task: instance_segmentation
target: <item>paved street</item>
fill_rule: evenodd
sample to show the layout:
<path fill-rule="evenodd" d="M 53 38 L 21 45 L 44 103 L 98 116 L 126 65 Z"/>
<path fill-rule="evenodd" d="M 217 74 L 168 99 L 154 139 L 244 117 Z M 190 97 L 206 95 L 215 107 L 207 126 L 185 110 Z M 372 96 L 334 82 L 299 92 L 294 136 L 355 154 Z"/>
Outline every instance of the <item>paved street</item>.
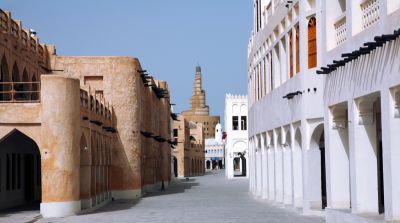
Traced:
<path fill-rule="evenodd" d="M 270 223 L 277 222 L 281 223 L 288 222 L 304 223 L 317 222 L 324 222 L 324 217 L 306 216 L 298 214 L 295 210 L 288 208 L 283 209 L 277 205 L 272 205 L 260 200 L 255 199 L 248 193 L 248 180 L 244 179 L 226 180 L 222 171 L 208 173 L 201 177 L 192 178 L 188 181 L 178 181 L 166 191 L 149 194 L 145 197 L 139 200 L 133 201 L 115 201 L 93 213 L 63 218 L 51 219 L 40 219 L 38 216 L 38 211 L 33 211 L 8 215 L 0 215 L 0 222 L 100 222 L 141 222 L 145 223 L 154 222 L 233 222 L 266 222 Z"/>

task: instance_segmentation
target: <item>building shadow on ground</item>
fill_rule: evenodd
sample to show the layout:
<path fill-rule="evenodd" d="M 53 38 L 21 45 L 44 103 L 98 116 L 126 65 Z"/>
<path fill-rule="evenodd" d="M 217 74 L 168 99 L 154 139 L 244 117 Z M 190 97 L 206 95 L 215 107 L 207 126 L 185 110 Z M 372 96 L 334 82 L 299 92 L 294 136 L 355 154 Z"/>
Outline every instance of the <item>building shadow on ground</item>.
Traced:
<path fill-rule="evenodd" d="M 3 218 L 9 217 L 12 215 L 13 215 L 25 212 L 36 212 L 36 210 L 39 215 L 40 211 L 40 203 L 38 202 L 33 202 L 24 205 L 10 208 L 5 209 L 0 211 L 0 219 Z"/>
<path fill-rule="evenodd" d="M 183 179 L 178 179 L 174 181 L 168 189 L 151 192 L 146 193 L 142 198 L 137 199 L 117 200 L 112 201 L 106 205 L 105 206 L 93 211 L 91 211 L 84 213 L 78 214 L 81 215 L 88 215 L 98 213 L 112 212 L 131 209 L 132 208 L 138 204 L 141 200 L 146 198 L 147 197 L 151 197 L 167 195 L 180 193 L 184 193 L 186 189 L 187 190 L 190 189 L 195 186 L 199 186 L 200 184 L 194 181 L 196 181 L 196 180 L 192 178 L 187 179 L 189 180 Z"/>
<path fill-rule="evenodd" d="M 186 189 L 187 190 L 191 189 L 193 187 L 201 185 L 197 182 L 195 182 L 196 180 L 192 178 L 187 178 L 189 179 L 181 179 L 175 180 L 168 189 L 148 193 L 143 197 L 150 197 L 167 195 L 180 193 L 184 193 Z"/>

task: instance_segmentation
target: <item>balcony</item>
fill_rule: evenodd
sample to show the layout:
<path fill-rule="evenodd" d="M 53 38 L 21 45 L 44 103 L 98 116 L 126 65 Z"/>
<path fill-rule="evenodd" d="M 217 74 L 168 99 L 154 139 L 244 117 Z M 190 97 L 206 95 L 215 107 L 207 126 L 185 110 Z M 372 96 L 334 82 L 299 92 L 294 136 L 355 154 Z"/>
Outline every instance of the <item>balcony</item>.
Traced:
<path fill-rule="evenodd" d="M 363 29 L 365 29 L 376 23 L 380 18 L 380 1 L 378 0 L 364 0 L 360 5 L 362 13 L 362 23 Z"/>
<path fill-rule="evenodd" d="M 347 32 L 346 19 L 345 12 L 342 16 L 337 19 L 334 25 L 335 29 L 336 46 L 337 45 L 339 45 L 345 41 L 346 41 L 347 37 Z"/>
<path fill-rule="evenodd" d="M 28 103 L 26 102 L 35 103 L 40 102 L 40 82 L 0 82 L 0 103 Z"/>

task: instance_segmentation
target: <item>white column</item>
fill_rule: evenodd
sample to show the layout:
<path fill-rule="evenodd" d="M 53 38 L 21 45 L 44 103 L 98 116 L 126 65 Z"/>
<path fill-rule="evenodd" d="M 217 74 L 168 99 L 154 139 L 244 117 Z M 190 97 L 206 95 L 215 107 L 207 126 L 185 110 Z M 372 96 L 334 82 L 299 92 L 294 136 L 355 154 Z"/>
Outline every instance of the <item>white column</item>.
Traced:
<path fill-rule="evenodd" d="M 274 137 L 276 143 L 274 143 L 275 147 L 275 185 L 276 201 L 281 202 L 283 202 L 283 158 L 281 140 L 278 141 L 277 137 Z M 277 136 L 276 132 L 275 135 L 276 136 Z"/>
<path fill-rule="evenodd" d="M 257 161 L 257 177 L 256 175 L 257 181 L 257 196 L 261 196 L 262 192 L 262 162 L 261 164 L 262 159 L 261 154 L 260 141 L 259 136 L 256 136 L 256 147 L 257 153 L 256 151 Z"/>
<path fill-rule="evenodd" d="M 249 142 L 249 162 L 251 163 L 250 167 L 251 165 L 249 180 L 250 184 L 249 189 L 250 187 L 250 192 L 253 193 L 254 191 L 254 180 L 253 171 L 254 173 L 253 164 L 253 149 L 252 140 L 250 137 Z"/>
<path fill-rule="evenodd" d="M 317 142 L 314 142 L 314 146 L 310 146 L 312 134 L 309 129 L 309 124 L 305 122 L 302 122 L 302 131 L 303 135 L 302 139 L 303 147 L 302 145 L 303 151 L 303 211 L 306 212 L 312 209 L 321 209 L 322 205 L 321 197 L 321 153 L 318 147 Z"/>
<path fill-rule="evenodd" d="M 349 159 L 348 155 L 349 151 L 348 144 L 348 127 L 342 127 L 333 129 L 333 121 L 334 117 L 329 109 L 325 108 L 325 132 L 328 134 L 325 134 L 326 156 L 326 167 L 327 193 L 328 207 L 336 209 L 350 209 L 350 187 L 349 164 Z M 343 117 L 347 115 L 346 113 L 347 105 L 346 108 L 331 110 L 337 115 Z M 347 116 L 343 122 L 343 126 L 347 125 Z"/>
<path fill-rule="evenodd" d="M 349 110 L 349 137 L 350 159 L 351 190 L 351 197 L 352 213 L 366 213 L 377 214 L 378 212 L 377 174 L 377 161 L 375 153 L 376 149 L 376 129 L 374 123 L 370 124 L 365 123 L 360 125 L 359 112 L 357 106 L 351 100 L 348 104 Z"/>
<path fill-rule="evenodd" d="M 266 139 L 266 135 L 265 133 L 261 135 L 262 139 L 261 141 L 262 155 L 262 161 L 263 165 L 262 176 L 262 186 L 263 184 L 262 193 L 262 198 L 264 199 L 268 199 L 268 167 L 267 150 L 266 145 L 267 141 Z"/>
<path fill-rule="evenodd" d="M 400 176 L 399 172 L 400 168 L 400 139 L 399 135 L 400 131 L 400 110 L 394 108 L 400 103 L 400 89 L 397 89 L 397 92 L 393 90 L 392 94 L 387 90 L 381 92 L 381 112 L 382 116 L 383 162 L 384 173 L 385 213 L 385 220 L 400 220 Z"/>
<path fill-rule="evenodd" d="M 302 178 L 303 174 L 302 154 L 302 150 L 301 145 L 302 143 L 301 136 L 302 138 L 300 128 L 297 133 L 297 131 L 292 134 L 292 140 L 294 147 L 293 146 L 292 159 L 293 163 L 292 167 L 293 171 L 293 196 L 294 206 L 296 207 L 300 207 L 302 206 L 303 198 L 303 182 Z"/>
<path fill-rule="evenodd" d="M 273 145 L 269 145 L 269 147 L 267 150 L 268 168 L 268 199 L 271 200 L 275 200 L 275 166 L 274 162 L 275 158 L 274 159 L 275 153 L 274 147 Z"/>
<path fill-rule="evenodd" d="M 283 148 L 283 177 L 284 195 L 284 199 L 283 203 L 286 205 L 289 205 L 293 203 L 292 198 L 292 156 L 291 158 L 292 152 L 292 142 L 289 138 L 289 142 L 287 141 L 286 140 L 285 145 Z M 290 128 L 289 131 L 291 131 Z M 286 135 L 285 138 L 287 138 Z"/>

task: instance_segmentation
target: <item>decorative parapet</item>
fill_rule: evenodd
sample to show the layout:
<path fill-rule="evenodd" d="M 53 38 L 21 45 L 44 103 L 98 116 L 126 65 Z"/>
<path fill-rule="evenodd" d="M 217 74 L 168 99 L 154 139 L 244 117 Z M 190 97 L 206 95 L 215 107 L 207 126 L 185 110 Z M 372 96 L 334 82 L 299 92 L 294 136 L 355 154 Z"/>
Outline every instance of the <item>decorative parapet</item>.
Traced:
<path fill-rule="evenodd" d="M 227 100 L 232 99 L 247 100 L 247 95 L 235 95 L 228 93 L 227 92 L 226 97 Z"/>
<path fill-rule="evenodd" d="M 338 45 L 339 45 L 344 42 L 347 38 L 347 31 L 346 16 L 344 12 L 343 15 L 338 18 L 334 24 L 335 29 L 336 43 Z"/>
<path fill-rule="evenodd" d="M 46 45 L 39 43 L 39 39 L 35 35 L 35 33 L 30 30 L 24 29 L 22 27 L 22 21 L 16 21 L 11 18 L 11 13 L 7 11 L 0 10 L 0 34 L 7 34 L 17 41 L 21 46 L 25 47 L 28 52 L 32 52 L 38 55 L 39 63 L 45 64 L 46 54 L 45 56 L 46 50 L 45 52 Z"/>
<path fill-rule="evenodd" d="M 363 29 L 365 29 L 369 27 L 378 21 L 379 21 L 380 17 L 380 0 L 363 0 L 360 5 L 362 13 L 362 21 Z"/>

